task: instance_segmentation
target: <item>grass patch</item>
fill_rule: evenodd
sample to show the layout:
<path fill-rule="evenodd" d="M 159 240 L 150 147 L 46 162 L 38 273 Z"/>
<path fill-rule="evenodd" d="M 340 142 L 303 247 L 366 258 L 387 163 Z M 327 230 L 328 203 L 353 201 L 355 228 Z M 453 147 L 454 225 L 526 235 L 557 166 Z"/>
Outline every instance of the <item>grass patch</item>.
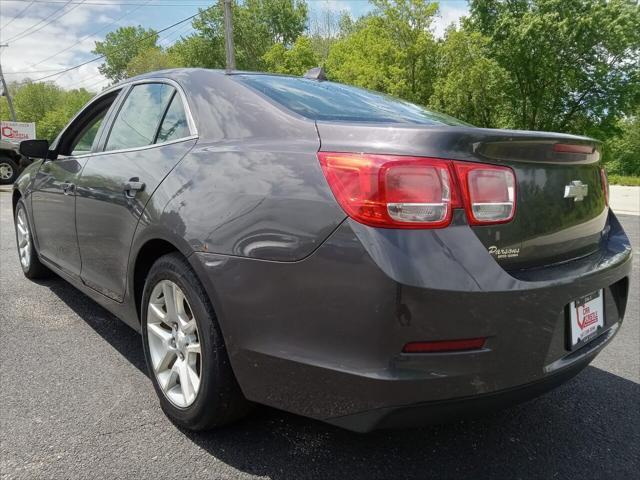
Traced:
<path fill-rule="evenodd" d="M 634 186 L 640 186 L 640 176 L 635 176 L 613 175 L 608 175 L 609 184 L 613 185 Z"/>

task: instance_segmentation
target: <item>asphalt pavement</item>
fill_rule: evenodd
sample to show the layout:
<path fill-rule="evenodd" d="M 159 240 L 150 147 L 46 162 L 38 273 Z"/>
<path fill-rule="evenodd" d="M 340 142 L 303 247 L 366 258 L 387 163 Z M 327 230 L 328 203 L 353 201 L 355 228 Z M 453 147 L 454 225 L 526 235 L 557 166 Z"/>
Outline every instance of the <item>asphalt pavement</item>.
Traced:
<path fill-rule="evenodd" d="M 638 275 L 640 254 L 636 253 L 627 318 L 614 342 L 581 375 L 554 391 L 522 405 L 478 419 L 416 429 L 356 434 L 262 406 L 240 423 L 212 432 L 195 434 L 178 429 L 162 414 L 145 369 L 141 340 L 135 332 L 59 278 L 34 283 L 23 278 L 17 258 L 9 194 L 0 191 L 0 478 L 51 479 L 121 478 L 232 479 L 358 479 L 453 478 L 636 479 L 640 468 L 640 336 Z M 636 216 L 620 217 L 638 253 L 640 219 Z"/>

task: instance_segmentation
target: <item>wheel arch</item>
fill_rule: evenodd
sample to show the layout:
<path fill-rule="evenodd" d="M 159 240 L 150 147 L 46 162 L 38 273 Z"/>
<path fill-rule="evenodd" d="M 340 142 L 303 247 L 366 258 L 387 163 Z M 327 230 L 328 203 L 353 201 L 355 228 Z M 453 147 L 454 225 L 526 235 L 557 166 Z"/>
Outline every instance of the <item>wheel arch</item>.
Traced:
<path fill-rule="evenodd" d="M 12 197 L 12 210 L 14 214 L 17 206 L 18 201 L 22 198 L 22 193 L 17 188 L 13 190 Z"/>
<path fill-rule="evenodd" d="M 186 258 L 187 256 L 173 243 L 163 238 L 152 238 L 145 241 L 137 251 L 134 259 L 132 263 L 133 268 L 132 283 L 132 292 L 135 304 L 135 307 L 139 322 L 141 319 L 141 309 L 142 297 L 145 281 L 149 271 L 154 263 L 161 257 L 170 253 L 178 253 L 182 255 Z"/>

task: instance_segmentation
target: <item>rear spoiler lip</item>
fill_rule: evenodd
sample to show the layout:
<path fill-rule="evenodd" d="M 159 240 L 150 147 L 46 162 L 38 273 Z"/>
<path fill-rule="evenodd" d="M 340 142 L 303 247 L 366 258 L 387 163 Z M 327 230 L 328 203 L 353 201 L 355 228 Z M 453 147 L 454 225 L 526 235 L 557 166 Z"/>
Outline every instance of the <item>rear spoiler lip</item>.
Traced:
<path fill-rule="evenodd" d="M 396 124 L 325 122 L 315 122 L 323 151 L 419 156 L 465 161 L 477 161 L 494 162 L 500 164 L 519 162 L 558 164 L 591 164 L 601 161 L 601 143 L 594 139 L 573 135 L 542 132 L 489 129 L 469 127 L 435 125 L 431 126 Z M 557 151 L 557 144 L 591 148 L 591 153 Z"/>
<path fill-rule="evenodd" d="M 525 138 L 554 139 L 559 142 L 571 143 L 574 142 L 583 143 L 588 142 L 598 144 L 603 143 L 599 140 L 591 137 L 566 133 L 546 131 L 490 128 L 460 125 L 426 124 L 386 122 L 366 122 L 315 120 L 316 125 L 320 128 L 324 126 L 330 126 L 342 128 L 358 127 L 381 128 L 387 130 L 392 129 L 437 132 L 458 132 L 462 134 L 496 136 L 514 138 Z"/>

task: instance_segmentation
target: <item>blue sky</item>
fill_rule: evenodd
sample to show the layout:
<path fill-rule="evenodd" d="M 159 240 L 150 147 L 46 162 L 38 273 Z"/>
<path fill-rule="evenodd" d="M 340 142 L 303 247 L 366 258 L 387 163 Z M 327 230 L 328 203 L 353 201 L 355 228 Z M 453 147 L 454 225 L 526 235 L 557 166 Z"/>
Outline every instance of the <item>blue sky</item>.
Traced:
<path fill-rule="evenodd" d="M 159 30 L 195 13 L 201 8 L 212 5 L 210 0 L 0 0 L 0 44 L 8 43 L 9 47 L 0 49 L 0 58 L 3 70 L 8 80 L 36 79 L 79 64 L 94 57 L 91 53 L 95 41 L 102 39 L 106 33 L 122 25 L 138 25 Z M 66 88 L 84 87 L 98 91 L 109 82 L 98 73 L 99 60 L 52 78 L 58 84 Z M 372 8 L 367 0 L 308 0 L 311 17 L 325 10 L 337 12 L 347 10 L 355 17 L 362 15 Z M 466 0 L 440 0 L 440 16 L 433 26 L 436 35 L 441 35 L 445 28 L 467 12 Z M 191 31 L 190 21 L 161 34 L 160 43 L 166 47 Z"/>

